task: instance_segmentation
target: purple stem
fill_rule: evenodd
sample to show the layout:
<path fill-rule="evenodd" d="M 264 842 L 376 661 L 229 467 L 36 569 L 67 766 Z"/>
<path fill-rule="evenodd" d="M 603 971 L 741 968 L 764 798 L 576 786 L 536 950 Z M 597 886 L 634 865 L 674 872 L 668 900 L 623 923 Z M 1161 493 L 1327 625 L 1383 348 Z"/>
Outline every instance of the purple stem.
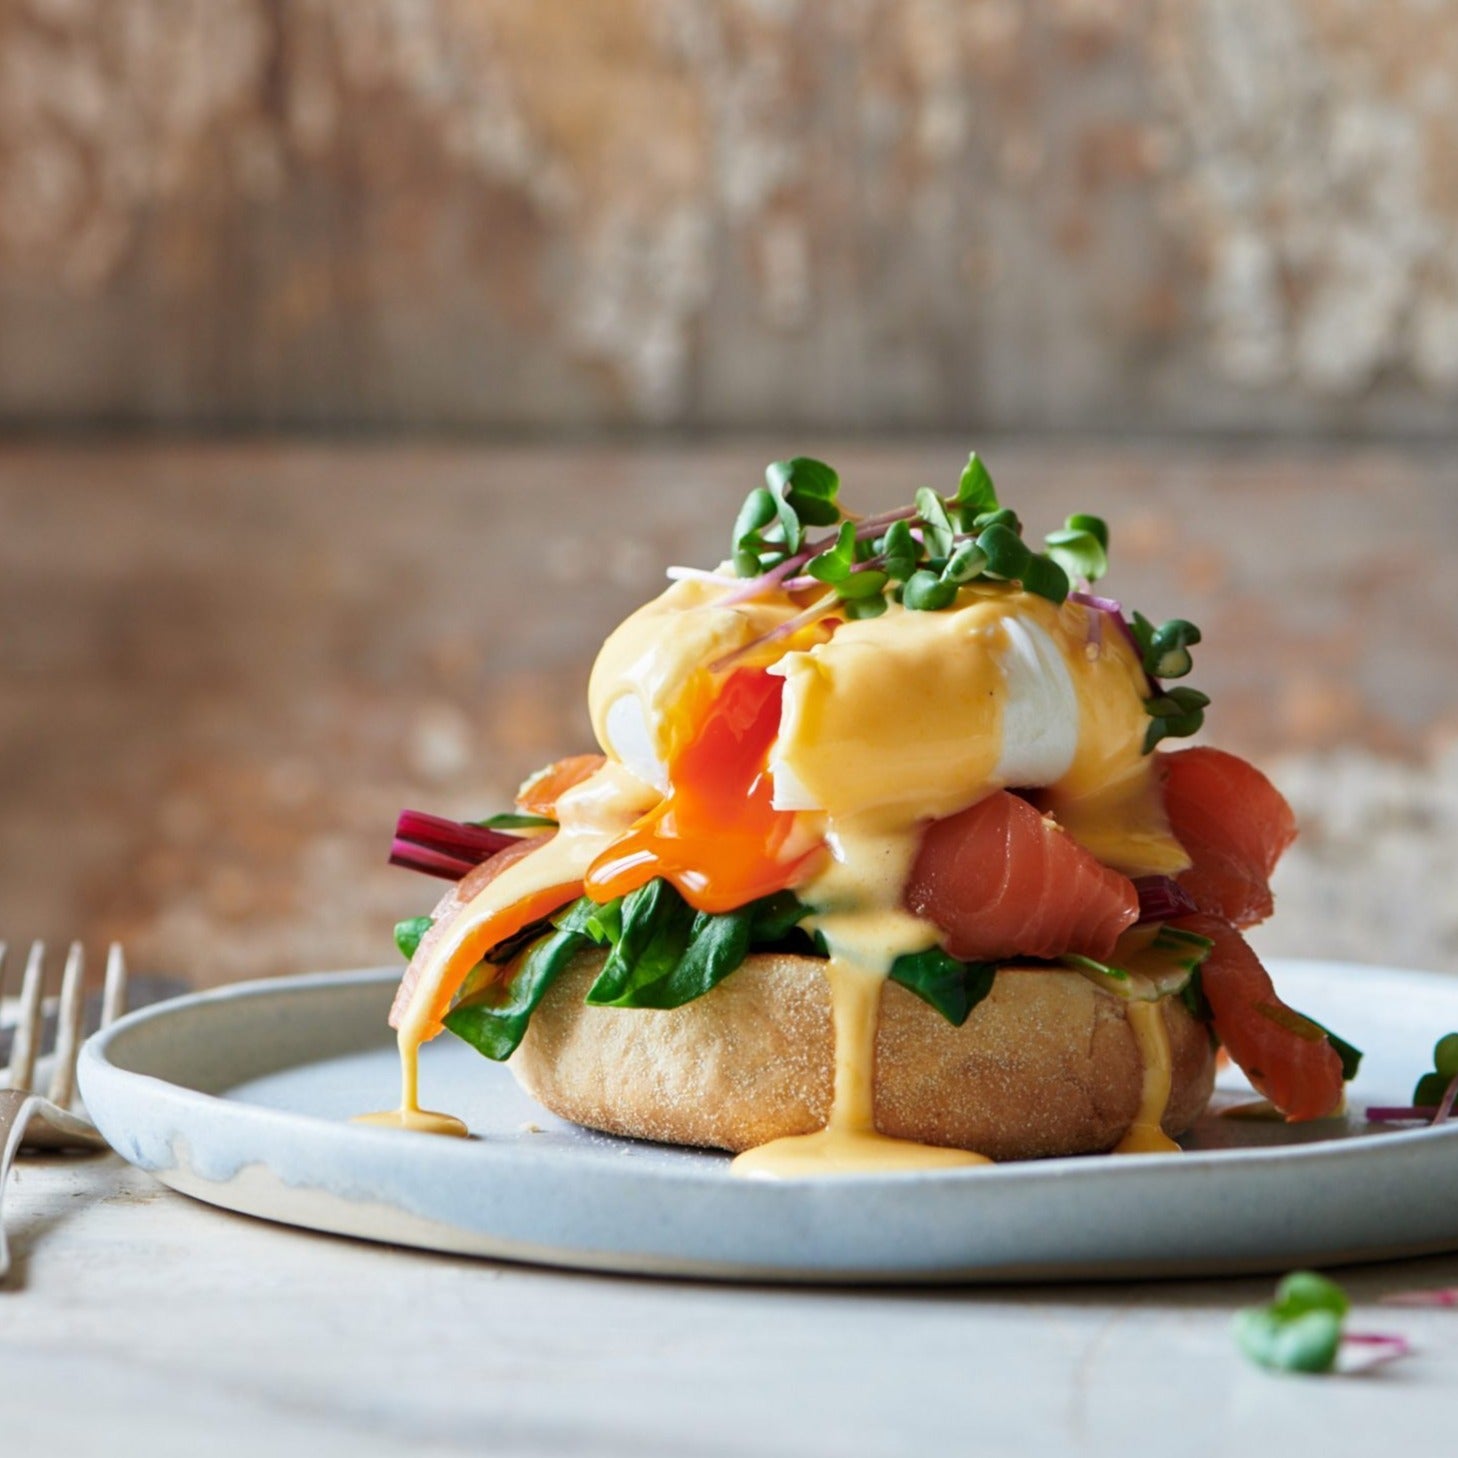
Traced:
<path fill-rule="evenodd" d="M 1086 591 L 1079 590 L 1070 592 L 1069 599 L 1110 616 L 1121 616 L 1123 611 L 1121 602 L 1111 598 L 1098 596 Z"/>
<path fill-rule="evenodd" d="M 1432 1122 L 1438 1124 L 1447 1121 L 1452 1114 L 1455 1103 L 1458 1099 L 1458 1077 L 1454 1077 L 1449 1083 Z"/>
<path fill-rule="evenodd" d="M 743 585 L 720 600 L 719 606 L 729 606 L 761 596 L 782 584 L 811 559 L 835 544 L 838 536 L 824 536 L 806 545 L 804 549 L 757 577 L 747 580 Z M 865 540 L 876 535 L 878 531 L 898 520 L 908 519 L 918 514 L 915 506 L 862 519 L 856 531 L 856 541 Z"/>
<path fill-rule="evenodd" d="M 399 814 L 388 863 L 444 879 L 459 880 L 476 867 L 519 841 L 519 837 L 485 827 L 466 824 L 416 811 L 406 810 Z"/>
<path fill-rule="evenodd" d="M 1366 1122 L 1373 1123 L 1433 1122 L 1437 1111 L 1437 1106 L 1370 1106 L 1366 1112 Z"/>
<path fill-rule="evenodd" d="M 1342 1345 L 1364 1347 L 1376 1350 L 1370 1358 L 1361 1364 L 1360 1370 L 1368 1370 L 1410 1356 L 1414 1349 L 1406 1338 L 1397 1334 L 1344 1332 L 1342 1336 Z"/>
<path fill-rule="evenodd" d="M 1446 1122 L 1451 1116 L 1458 1101 L 1458 1076 L 1448 1084 L 1441 1102 L 1435 1106 L 1388 1106 L 1368 1107 L 1366 1120 L 1371 1123 L 1426 1122 L 1433 1126 Z"/>
<path fill-rule="evenodd" d="M 460 880 L 480 862 L 463 860 L 445 853 L 428 849 L 397 838 L 392 843 L 389 864 L 449 880 Z"/>
<path fill-rule="evenodd" d="M 786 592 L 804 590 L 828 585 L 816 578 L 807 575 L 788 579 L 781 585 Z M 880 570 L 884 559 L 874 558 L 864 562 L 856 564 L 849 569 L 850 575 L 870 570 Z"/>
<path fill-rule="evenodd" d="M 1134 651 L 1136 658 L 1142 662 L 1142 651 L 1126 618 L 1120 601 L 1082 591 L 1074 591 L 1069 594 L 1069 600 L 1094 610 L 1110 618 L 1118 628 Z M 1158 681 L 1147 674 L 1154 694 L 1162 693 L 1162 687 Z"/>
<path fill-rule="evenodd" d="M 1163 921 L 1194 913 L 1199 909 L 1190 894 L 1171 877 L 1157 875 L 1136 878 L 1133 883 L 1139 898 L 1139 924 Z"/>
<path fill-rule="evenodd" d="M 709 672 L 714 673 L 722 672 L 750 653 L 766 644 L 790 635 L 833 611 L 839 601 L 832 591 L 819 599 L 808 608 L 791 618 L 786 620 L 770 631 L 732 651 L 709 665 Z"/>
<path fill-rule="evenodd" d="M 1447 1308 L 1458 1307 L 1458 1287 L 1444 1287 L 1391 1293 L 1380 1298 L 1383 1304 L 1414 1307 L 1436 1307 Z"/>
<path fill-rule="evenodd" d="M 412 810 L 404 810 L 399 814 L 395 834 L 400 839 L 478 863 L 516 843 L 520 837 L 486 827 L 472 825 Z"/>

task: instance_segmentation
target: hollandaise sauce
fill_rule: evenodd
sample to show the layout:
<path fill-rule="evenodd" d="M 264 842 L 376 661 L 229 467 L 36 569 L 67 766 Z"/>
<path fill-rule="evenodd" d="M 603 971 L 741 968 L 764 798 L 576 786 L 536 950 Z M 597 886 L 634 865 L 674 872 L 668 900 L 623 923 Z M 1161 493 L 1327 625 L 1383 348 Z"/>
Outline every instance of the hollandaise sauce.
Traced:
<path fill-rule="evenodd" d="M 397 1038 L 401 1062 L 402 1086 L 401 1102 L 398 1108 L 355 1116 L 354 1122 L 381 1127 L 454 1137 L 468 1137 L 469 1131 L 463 1121 L 449 1114 L 422 1109 L 419 1105 L 418 1087 L 419 1043 Z"/>
<path fill-rule="evenodd" d="M 1178 1152 L 1179 1146 L 1163 1132 L 1162 1121 L 1170 1096 L 1172 1083 L 1172 1066 L 1170 1044 L 1162 1006 L 1154 1001 L 1130 1001 L 1126 1006 L 1126 1014 L 1140 1051 L 1144 1069 L 1139 1107 L 1129 1129 L 1114 1150 L 1115 1154 L 1139 1154 Z"/>
<path fill-rule="evenodd" d="M 779 1178 L 814 1177 L 976 1166 L 991 1163 L 982 1155 L 961 1150 L 932 1146 L 882 1135 L 875 1127 L 874 1076 L 880 1001 L 886 977 L 878 962 L 870 965 L 834 952 L 823 968 L 830 992 L 833 1042 L 833 1087 L 831 1111 L 824 1129 L 808 1134 L 781 1138 L 739 1154 L 730 1168 L 734 1175 Z"/>
<path fill-rule="evenodd" d="M 429 953 L 408 995 L 397 1000 L 395 1021 L 401 1065 L 401 1102 L 397 1109 L 358 1116 L 358 1123 L 429 1133 L 464 1136 L 467 1127 L 452 1116 L 421 1109 L 419 1101 L 419 1053 L 422 1045 L 441 1031 L 441 1020 L 458 989 L 454 968 L 473 961 L 520 926 L 497 932 L 502 917 L 540 903 L 544 914 L 574 896 L 589 865 L 607 843 L 644 813 L 657 797 L 651 790 L 610 762 L 594 776 L 569 790 L 558 802 L 559 830 L 487 883 L 455 917 Z"/>
<path fill-rule="evenodd" d="M 461 1136 L 467 1133 L 466 1125 L 452 1116 L 421 1109 L 419 1099 L 419 1054 L 421 1046 L 441 1030 L 441 1020 L 456 992 L 452 968 L 460 965 L 462 949 L 467 948 L 512 908 L 552 887 L 579 881 L 590 852 L 579 837 L 559 834 L 507 868 L 485 885 L 455 917 L 425 963 L 397 1020 L 397 1037 L 401 1066 L 401 1101 L 397 1109 L 360 1115 L 356 1122 L 417 1132 Z M 497 938 L 486 932 L 487 949 Z"/>

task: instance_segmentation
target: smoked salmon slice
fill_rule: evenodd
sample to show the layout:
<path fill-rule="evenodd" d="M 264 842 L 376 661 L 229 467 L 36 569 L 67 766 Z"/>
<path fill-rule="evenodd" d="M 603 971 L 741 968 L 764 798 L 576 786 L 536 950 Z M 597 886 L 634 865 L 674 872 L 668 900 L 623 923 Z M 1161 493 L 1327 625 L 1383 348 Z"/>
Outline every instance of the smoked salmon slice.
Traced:
<path fill-rule="evenodd" d="M 946 935 L 946 950 L 961 960 L 977 961 L 1019 956 L 1050 959 L 1070 952 L 1100 960 L 1109 958 L 1120 935 L 1138 919 L 1138 895 L 1131 881 L 1101 864 L 1051 820 L 1011 792 L 997 791 L 966 810 L 930 824 L 924 834 L 903 898 L 909 910 L 934 922 Z"/>
<path fill-rule="evenodd" d="M 434 1038 L 443 1028 L 442 1019 L 468 974 L 492 948 L 581 895 L 581 882 L 550 886 L 508 905 L 485 919 L 457 949 L 430 1011 L 428 1038 Z M 434 910 L 432 924 L 418 945 L 395 996 L 389 1016 L 389 1025 L 398 1029 L 411 1006 L 420 979 L 443 936 L 481 891 L 506 869 L 539 848 L 551 837 L 530 838 L 491 857 L 449 888 Z"/>
<path fill-rule="evenodd" d="M 1200 747 L 1160 756 L 1166 811 L 1173 832 L 1194 864 L 1176 879 L 1203 912 L 1222 918 L 1238 928 L 1252 927 L 1269 917 L 1274 907 L 1269 879 L 1283 853 L 1297 836 L 1296 820 L 1289 804 L 1265 775 L 1242 759 L 1217 749 Z"/>
<path fill-rule="evenodd" d="M 1200 969 L 1201 988 L 1209 1005 L 1216 1035 L 1255 1088 L 1293 1122 L 1322 1118 L 1339 1108 L 1343 1092 L 1342 1060 L 1321 1028 L 1284 1004 L 1275 992 L 1270 976 L 1242 936 L 1225 920 L 1209 914 L 1180 918 L 1172 925 L 1210 939 L 1215 944 Z"/>
<path fill-rule="evenodd" d="M 599 754 L 585 754 L 566 758 L 552 763 L 530 776 L 519 789 L 516 799 L 517 808 L 524 813 L 541 815 L 551 817 L 561 795 L 589 778 L 605 765 L 605 757 Z"/>

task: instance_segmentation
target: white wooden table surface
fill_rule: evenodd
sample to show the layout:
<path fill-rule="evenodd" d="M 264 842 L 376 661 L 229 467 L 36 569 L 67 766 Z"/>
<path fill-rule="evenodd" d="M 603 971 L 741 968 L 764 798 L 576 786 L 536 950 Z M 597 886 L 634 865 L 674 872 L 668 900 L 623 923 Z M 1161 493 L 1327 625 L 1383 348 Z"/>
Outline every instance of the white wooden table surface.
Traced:
<path fill-rule="evenodd" d="M 1458 1416 L 1458 1311 L 1407 1311 L 1368 1305 L 1392 1289 L 1458 1283 L 1458 1257 L 1361 1269 L 1342 1276 L 1358 1304 L 1353 1326 L 1404 1331 L 1419 1347 L 1415 1357 L 1374 1374 L 1328 1378 L 1271 1377 L 1244 1364 L 1229 1338 L 1230 1312 L 1270 1291 L 1266 1279 L 1104 1287 L 919 1290 L 784 1289 L 601 1277 L 411 1253 L 284 1229 L 191 1203 L 109 1157 L 22 1162 L 6 1202 L 17 1267 L 0 1291 L 0 1454 L 309 1454 L 313 1458 L 399 1453 L 682 1455 L 1037 1454 L 1381 1454 L 1447 1448 Z"/>

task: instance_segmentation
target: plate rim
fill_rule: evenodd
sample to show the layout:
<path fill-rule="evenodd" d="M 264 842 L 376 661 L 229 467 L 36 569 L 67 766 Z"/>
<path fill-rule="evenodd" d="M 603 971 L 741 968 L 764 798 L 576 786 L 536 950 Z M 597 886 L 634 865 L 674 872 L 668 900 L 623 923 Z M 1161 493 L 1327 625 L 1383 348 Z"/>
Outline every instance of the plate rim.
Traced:
<path fill-rule="evenodd" d="M 163 1101 L 227 1119 L 244 1119 L 298 1134 L 365 1142 L 360 1148 L 381 1150 L 381 1140 L 399 1140 L 399 1132 L 329 1119 L 314 1114 L 250 1104 L 122 1065 L 111 1058 L 112 1045 L 138 1028 L 182 1014 L 260 997 L 279 997 L 334 988 L 356 988 L 399 981 L 399 967 L 381 966 L 289 974 L 203 989 L 132 1011 L 85 1040 L 77 1063 L 83 1098 L 88 1081 L 114 1079 L 151 1086 Z M 1458 1139 L 1457 1117 L 1442 1127 L 1389 1128 L 1303 1143 L 1182 1151 L 1144 1156 L 1117 1166 L 1132 1173 L 1177 1166 L 1191 1172 L 1295 1160 L 1307 1163 L 1370 1157 L 1377 1148 L 1407 1149 L 1417 1142 Z M 1006 1162 L 986 1167 L 837 1175 L 834 1186 L 854 1188 L 1003 1181 L 1049 1183 L 1093 1169 L 1111 1170 L 1109 1156 L 1102 1153 Z M 1341 979 L 1378 975 L 1388 982 L 1443 980 L 1450 974 L 1323 959 L 1272 958 L 1266 963 L 1277 977 L 1283 967 L 1334 974 Z M 458 1162 L 488 1160 L 510 1167 L 521 1153 L 515 1145 L 475 1138 L 467 1140 L 434 1139 L 416 1150 L 434 1160 Z M 635 1178 L 671 1185 L 719 1185 L 729 1158 L 722 1151 L 692 1150 L 698 1156 L 723 1154 L 722 1163 L 712 1169 L 654 1164 L 634 1169 Z M 601 1133 L 604 1149 L 575 1148 L 561 1158 L 578 1166 L 622 1168 L 614 1146 L 632 1146 L 642 1142 Z M 826 1181 L 758 1180 L 744 1183 L 791 1200 L 809 1185 L 824 1187 Z M 552 1154 L 538 1150 L 529 1157 L 535 1166 Z"/>

